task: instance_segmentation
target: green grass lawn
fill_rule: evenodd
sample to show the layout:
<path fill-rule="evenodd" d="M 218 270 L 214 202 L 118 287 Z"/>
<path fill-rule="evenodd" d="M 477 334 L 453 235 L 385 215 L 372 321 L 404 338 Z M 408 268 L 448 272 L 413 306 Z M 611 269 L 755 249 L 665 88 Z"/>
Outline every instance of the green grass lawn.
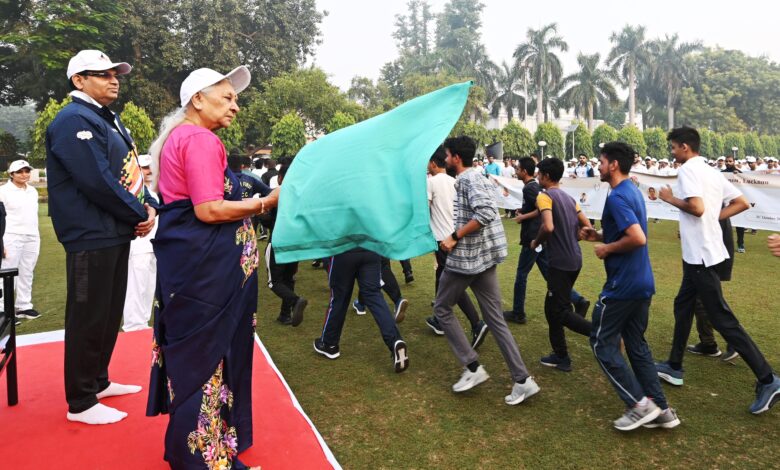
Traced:
<path fill-rule="evenodd" d="M 502 401 L 512 383 L 495 342 L 489 337 L 480 349 L 481 359 L 492 379 L 463 395 L 450 392 L 461 370 L 443 337 L 435 337 L 423 321 L 431 313 L 434 267 L 432 254 L 413 260 L 415 282 L 401 287 L 411 306 L 400 329 L 409 347 L 411 366 L 404 374 L 394 374 L 390 358 L 371 315 L 359 317 L 349 310 L 341 345 L 341 357 L 333 362 L 313 353 L 311 342 L 320 332 L 328 299 L 325 273 L 301 262 L 297 283 L 299 292 L 310 300 L 304 323 L 296 329 L 275 323 L 280 302 L 265 285 L 265 273 L 261 270 L 258 333 L 304 408 L 344 468 L 566 468 L 599 467 L 629 468 L 668 467 L 709 468 L 767 468 L 780 466 L 780 406 L 757 418 L 746 410 L 754 398 L 754 376 L 740 359 L 733 365 L 714 359 L 687 355 L 684 387 L 663 386 L 671 405 L 677 409 L 683 424 L 674 430 L 639 430 L 625 434 L 612 429 L 612 421 L 624 412 L 622 404 L 594 360 L 586 338 L 567 333 L 574 370 L 567 374 L 541 366 L 537 360 L 550 350 L 543 313 L 544 283 L 536 268 L 530 275 L 527 299 L 528 325 L 510 325 L 527 364 L 542 390 L 526 403 L 511 408 Z M 765 245 L 767 231 L 745 236 L 747 253 L 737 255 L 732 282 L 724 283 L 725 297 L 772 365 L 780 370 L 780 301 L 776 293 L 780 260 L 770 257 Z M 650 223 L 650 252 L 657 284 L 647 336 L 656 358 L 665 359 L 670 349 L 673 324 L 672 304 L 681 278 L 681 258 L 676 222 Z M 63 328 L 65 292 L 64 251 L 54 236 L 44 204 L 41 208 L 42 249 L 35 275 L 33 302 L 44 317 L 19 327 L 20 334 Z M 602 263 L 592 253 L 592 246 L 583 242 L 584 266 L 575 288 L 594 301 L 605 278 Z M 499 269 L 505 308 L 510 308 L 517 259 L 519 227 L 505 221 L 511 254 Z M 393 262 L 393 269 L 402 281 L 399 263 Z M 697 342 L 694 330 L 690 342 Z"/>

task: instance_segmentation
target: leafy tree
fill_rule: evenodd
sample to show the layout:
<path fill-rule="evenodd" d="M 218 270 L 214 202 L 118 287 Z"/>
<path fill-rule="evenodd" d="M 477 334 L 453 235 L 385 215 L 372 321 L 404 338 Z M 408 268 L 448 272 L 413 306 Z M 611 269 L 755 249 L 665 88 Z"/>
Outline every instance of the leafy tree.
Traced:
<path fill-rule="evenodd" d="M 755 157 L 763 156 L 764 152 L 760 139 L 757 133 L 753 132 L 748 133 L 744 134 L 745 147 L 745 151 L 747 155 L 757 156 Z"/>
<path fill-rule="evenodd" d="M 515 110 L 525 109 L 525 99 L 522 81 L 524 77 L 525 71 L 516 64 L 511 67 L 504 61 L 501 65 L 497 70 L 496 79 L 496 90 L 495 97 L 491 104 L 491 116 L 497 117 L 500 112 L 501 108 L 506 110 L 509 121 L 514 117 Z"/>
<path fill-rule="evenodd" d="M 23 106 L 0 106 L 0 128 L 10 133 L 16 138 L 19 143 L 21 148 L 25 148 L 29 139 L 32 127 L 36 118 L 35 108 L 31 103 Z"/>
<path fill-rule="evenodd" d="M 326 126 L 327 133 L 331 133 L 335 131 L 352 125 L 356 123 L 355 119 L 352 115 L 338 111 L 337 111 L 331 119 Z"/>
<path fill-rule="evenodd" d="M 542 123 L 538 126 L 533 138 L 538 143 L 540 141 L 545 141 L 546 145 L 543 151 L 547 155 L 552 155 L 558 158 L 562 158 L 565 154 L 563 148 L 564 142 L 562 134 L 558 127 L 554 124 L 550 123 Z"/>
<path fill-rule="evenodd" d="M 305 127 L 302 119 L 294 113 L 288 113 L 281 118 L 273 127 L 271 137 L 272 152 L 275 157 L 290 156 L 295 156 L 298 152 L 306 143 L 306 138 Z"/>
<path fill-rule="evenodd" d="M 657 127 L 652 128 L 646 128 L 643 132 L 643 136 L 647 151 L 647 155 L 657 158 L 666 158 L 669 154 L 669 150 L 665 132 L 661 129 Z"/>
<path fill-rule="evenodd" d="M 424 75 L 414 74 L 410 75 L 404 79 L 403 86 L 405 91 L 404 100 L 405 101 L 413 98 L 462 81 L 462 80 L 446 72 L 441 72 L 434 75 Z M 475 121 L 481 123 L 485 121 L 486 117 L 484 110 L 484 104 L 486 101 L 485 91 L 478 85 L 473 85 L 470 89 L 466 104 L 463 113 L 454 127 L 451 135 L 458 135 L 462 130 L 464 125 L 469 121 Z"/>
<path fill-rule="evenodd" d="M 410 0 L 407 4 L 407 15 L 396 15 L 395 30 L 393 34 L 399 53 L 398 65 L 408 73 L 433 73 L 437 66 L 438 58 L 434 51 L 434 47 L 431 41 L 435 16 L 431 11 L 430 4 L 424 0 Z"/>
<path fill-rule="evenodd" d="M 226 151 L 229 152 L 236 148 L 240 148 L 244 146 L 244 135 L 245 119 L 241 113 L 239 113 L 229 127 L 217 130 L 216 134 L 220 139 L 225 147 Z"/>
<path fill-rule="evenodd" d="M 120 115 L 122 122 L 131 134 L 139 153 L 146 153 L 155 136 L 155 126 L 145 111 L 131 102 L 128 102 Z"/>
<path fill-rule="evenodd" d="M 593 155 L 592 153 L 593 145 L 591 135 L 581 121 L 577 121 L 577 129 L 573 132 L 568 132 L 566 135 L 566 145 L 565 143 L 566 158 L 577 158 L 581 153 L 589 156 Z M 574 139 L 574 152 L 572 155 L 572 136 Z"/>
<path fill-rule="evenodd" d="M 592 136 L 593 150 L 593 155 L 600 155 L 600 144 L 603 144 L 617 140 L 618 134 L 617 130 L 611 126 L 607 124 L 602 124 L 596 128 L 593 132 Z"/>
<path fill-rule="evenodd" d="M 383 113 L 395 107 L 398 103 L 392 95 L 389 85 L 380 80 L 375 84 L 370 78 L 357 76 L 352 79 L 350 88 L 347 93 L 348 98 L 360 104 L 366 110 L 367 116 L 371 116 Z"/>
<path fill-rule="evenodd" d="M 505 155 L 514 158 L 530 155 L 537 147 L 532 134 L 527 129 L 523 127 L 515 120 L 511 120 L 501 131 L 501 139 L 503 143 L 503 150 Z"/>
<path fill-rule="evenodd" d="M 513 56 L 520 65 L 529 68 L 531 79 L 536 91 L 536 115 L 537 123 L 542 123 L 544 111 L 543 106 L 543 92 L 545 87 L 554 88 L 564 75 L 560 60 L 554 51 L 557 49 L 565 53 L 568 49 L 568 45 L 557 33 L 557 23 L 551 23 L 538 30 L 528 29 L 525 42 L 518 45 L 514 52 Z"/>
<path fill-rule="evenodd" d="M 635 126 L 627 125 L 618 132 L 616 141 L 623 142 L 629 145 L 640 155 L 647 155 L 647 147 L 642 132 Z"/>
<path fill-rule="evenodd" d="M 465 135 L 470 137 L 476 141 L 478 153 L 487 145 L 493 143 L 489 131 L 482 125 L 472 121 L 467 121 L 459 130 L 458 135 Z"/>
<path fill-rule="evenodd" d="M 726 155 L 731 154 L 733 155 L 733 148 L 737 146 L 737 150 L 736 154 L 738 158 L 743 158 L 746 156 L 745 149 L 745 140 L 743 134 L 734 132 L 728 132 L 723 137 L 724 145 L 723 149 Z"/>
<path fill-rule="evenodd" d="M 35 159 L 42 160 L 46 158 L 45 139 L 47 129 L 59 111 L 71 102 L 71 96 L 66 96 L 63 100 L 58 102 L 51 98 L 42 111 L 38 115 L 34 124 L 31 137 L 32 143 L 32 150 L 30 156 L 31 159 Z"/>
<path fill-rule="evenodd" d="M 116 34 L 122 26 L 120 2 L 108 0 L 70 0 L 66 2 L 25 0 L 17 2 L 2 2 L 2 20 L 0 32 L 0 104 L 23 104 L 28 99 L 34 100 L 40 109 L 50 97 L 60 97 L 65 95 L 68 89 L 65 71 L 69 59 L 81 49 L 100 49 L 110 54 L 116 45 Z"/>
<path fill-rule="evenodd" d="M 304 122 L 307 134 L 313 136 L 325 131 L 328 123 L 336 112 L 340 111 L 357 116 L 362 115 L 362 108 L 350 99 L 335 86 L 328 82 L 326 74 L 320 69 L 312 67 L 298 70 L 291 73 L 285 73 L 268 81 L 265 85 L 265 89 L 259 94 L 249 94 L 246 99 L 250 101 L 244 110 L 246 121 L 246 141 L 254 145 L 263 145 L 269 141 L 272 128 L 283 116 L 291 112 L 297 114 Z"/>
<path fill-rule="evenodd" d="M 761 144 L 764 152 L 764 156 L 778 156 L 778 149 L 776 145 L 776 141 L 770 136 L 766 135 L 762 135 L 760 138 Z"/>
<path fill-rule="evenodd" d="M 18 142 L 16 138 L 10 133 L 4 131 L 0 129 L 0 156 L 15 157 L 18 150 Z"/>
<path fill-rule="evenodd" d="M 612 66 L 615 75 L 622 79 L 621 85 L 626 86 L 629 92 L 628 101 L 629 125 L 636 125 L 636 97 L 637 73 L 640 67 L 648 63 L 648 44 L 645 40 L 645 26 L 639 26 L 633 27 L 627 24 L 619 33 L 613 32 L 609 40 L 614 44 L 607 58 L 607 63 Z"/>
<path fill-rule="evenodd" d="M 713 155 L 724 156 L 730 152 L 725 150 L 724 145 L 724 140 L 722 135 L 714 131 L 711 135 L 711 143 Z"/>
<path fill-rule="evenodd" d="M 444 5 L 443 11 L 437 16 L 436 39 L 436 51 L 441 61 L 440 65 L 445 69 L 458 76 L 470 78 L 487 93 L 487 97 L 492 97 L 494 93 L 494 82 L 493 78 L 497 70 L 496 65 L 491 62 L 484 46 L 481 42 L 481 35 L 479 31 L 482 25 L 481 15 L 485 5 L 478 0 L 451 0 Z"/>
<path fill-rule="evenodd" d="M 699 78 L 690 96 L 699 100 L 688 99 L 685 103 L 681 99 L 681 111 L 685 109 L 688 121 L 722 132 L 744 132 L 751 130 L 765 134 L 780 133 L 780 66 L 765 57 L 750 57 L 743 52 L 715 48 L 706 50 L 692 58 L 691 62 Z"/>
<path fill-rule="evenodd" d="M 589 132 L 593 130 L 594 109 L 600 104 L 617 102 L 618 98 L 614 87 L 609 78 L 610 72 L 599 68 L 600 57 L 598 53 L 587 55 L 581 53 L 576 57 L 581 70 L 564 78 L 561 82 L 560 87 L 569 87 L 561 96 L 562 102 L 573 106 L 578 115 L 585 113 Z"/>
<path fill-rule="evenodd" d="M 703 84 L 697 88 L 687 87 L 682 90 L 680 98 L 680 110 L 678 114 L 678 121 L 697 128 L 708 128 L 722 132 L 726 131 L 743 132 L 747 131 L 747 126 L 737 115 L 733 107 L 728 104 L 735 94 L 731 91 L 715 92 L 708 84 Z"/>
<path fill-rule="evenodd" d="M 679 36 L 676 34 L 651 42 L 649 47 L 652 55 L 652 78 L 665 88 L 668 128 L 672 129 L 674 125 L 674 111 L 680 92 L 685 85 L 693 82 L 694 69 L 690 65 L 688 58 L 690 54 L 702 48 L 700 42 L 678 43 Z"/>
<path fill-rule="evenodd" d="M 713 148 L 713 136 L 714 132 L 709 130 L 709 129 L 699 129 L 700 139 L 700 147 L 699 151 L 700 155 L 710 158 L 712 158 L 716 155 Z"/>

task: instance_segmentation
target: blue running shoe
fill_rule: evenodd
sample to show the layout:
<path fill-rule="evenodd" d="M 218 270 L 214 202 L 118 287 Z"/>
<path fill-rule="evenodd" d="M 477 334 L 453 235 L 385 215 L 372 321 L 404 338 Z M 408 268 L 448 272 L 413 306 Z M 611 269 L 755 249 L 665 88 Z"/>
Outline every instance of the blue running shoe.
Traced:
<path fill-rule="evenodd" d="M 362 304 L 356 299 L 354 301 L 352 305 L 355 310 L 357 315 L 365 315 L 366 313 L 366 307 Z"/>
<path fill-rule="evenodd" d="M 756 383 L 756 399 L 750 407 L 750 412 L 754 414 L 760 414 L 770 409 L 776 402 L 780 401 L 780 377 L 773 375 L 773 381 L 769 384 Z"/>
<path fill-rule="evenodd" d="M 684 371 L 683 369 L 677 370 L 673 369 L 667 362 L 659 362 L 655 364 L 658 376 L 669 384 L 677 386 L 683 386 L 683 375 Z"/>

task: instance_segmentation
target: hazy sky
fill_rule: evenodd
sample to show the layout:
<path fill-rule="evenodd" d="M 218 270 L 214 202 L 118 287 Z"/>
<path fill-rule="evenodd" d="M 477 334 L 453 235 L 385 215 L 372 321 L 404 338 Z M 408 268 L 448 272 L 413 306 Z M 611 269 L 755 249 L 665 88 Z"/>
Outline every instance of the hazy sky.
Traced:
<path fill-rule="evenodd" d="M 587 53 L 600 52 L 603 60 L 610 49 L 609 35 L 627 24 L 646 26 L 648 39 L 678 32 L 681 41 L 701 40 L 706 45 L 741 50 L 751 55 L 765 55 L 775 62 L 780 61 L 780 33 L 778 29 L 779 6 L 773 2 L 749 0 L 736 1 L 714 0 L 652 0 L 643 2 L 608 0 L 574 1 L 533 1 L 483 0 L 485 7 L 482 14 L 482 39 L 492 60 L 498 64 L 503 60 L 511 63 L 513 50 L 524 40 L 528 27 L 538 28 L 551 22 L 558 22 L 558 32 L 568 43 L 569 51 L 563 54 L 564 74 L 576 71 L 576 54 L 581 51 Z M 346 91 L 353 76 L 360 75 L 376 79 L 383 64 L 398 57 L 393 35 L 395 14 L 406 14 L 406 0 L 317 0 L 318 9 L 330 12 L 321 25 L 322 43 L 317 49 L 313 62 L 329 74 L 333 83 Z M 430 0 L 434 13 L 442 10 L 445 0 Z"/>

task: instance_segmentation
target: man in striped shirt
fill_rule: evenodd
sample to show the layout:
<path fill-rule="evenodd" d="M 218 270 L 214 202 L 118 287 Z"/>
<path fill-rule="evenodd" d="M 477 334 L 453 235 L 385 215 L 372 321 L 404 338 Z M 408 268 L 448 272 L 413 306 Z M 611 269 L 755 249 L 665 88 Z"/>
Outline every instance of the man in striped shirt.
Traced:
<path fill-rule="evenodd" d="M 447 166 L 457 173 L 454 207 L 455 231 L 439 243 L 441 249 L 449 253 L 444 271 L 441 275 L 434 308 L 434 313 L 455 355 L 465 368 L 460 379 L 452 387 L 454 392 L 463 392 L 487 380 L 489 376 L 478 360 L 478 355 L 466 337 L 458 321 L 453 314 L 453 307 L 469 286 L 478 300 L 484 320 L 496 340 L 512 376 L 513 384 L 512 392 L 504 398 L 507 405 L 516 405 L 538 392 L 539 388 L 529 373 L 520 355 L 519 349 L 503 317 L 501 296 L 496 267 L 507 257 L 507 244 L 497 207 L 491 195 L 491 183 L 472 167 L 476 146 L 471 138 L 462 136 L 448 139 L 444 143 Z"/>

